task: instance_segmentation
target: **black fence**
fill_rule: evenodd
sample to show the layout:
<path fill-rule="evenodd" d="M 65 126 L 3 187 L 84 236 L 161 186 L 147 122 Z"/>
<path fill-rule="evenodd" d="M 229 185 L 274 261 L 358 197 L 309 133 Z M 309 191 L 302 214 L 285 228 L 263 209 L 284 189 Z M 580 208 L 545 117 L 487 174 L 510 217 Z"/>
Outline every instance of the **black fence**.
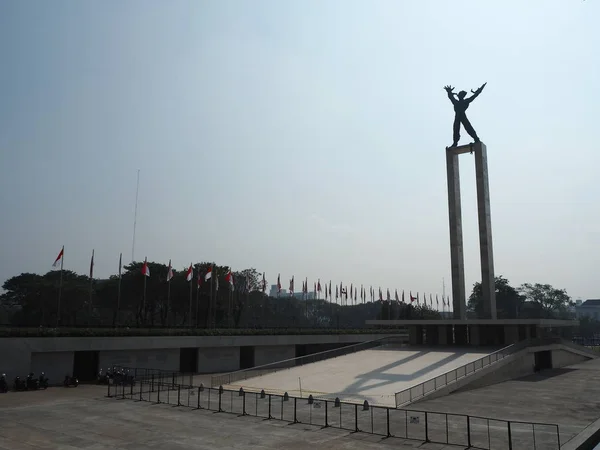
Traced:
<path fill-rule="evenodd" d="M 117 399 L 126 399 L 193 408 L 267 419 L 337 428 L 353 432 L 363 432 L 390 438 L 398 438 L 484 449 L 558 450 L 561 446 L 558 425 L 550 424 L 505 421 L 482 417 L 376 406 L 369 405 L 366 401 L 362 404 L 349 403 L 333 400 L 291 397 L 287 394 L 279 395 L 239 390 L 232 390 L 173 383 L 173 374 L 150 373 L 149 378 L 140 378 L 133 384 L 109 384 L 107 396 Z"/>
<path fill-rule="evenodd" d="M 321 352 L 271 363 L 220 375 L 211 376 L 211 387 L 230 385 L 238 381 L 263 375 L 303 365 L 320 361 L 386 345 L 397 345 L 406 344 L 408 338 L 404 333 L 397 336 L 385 337 Z"/>

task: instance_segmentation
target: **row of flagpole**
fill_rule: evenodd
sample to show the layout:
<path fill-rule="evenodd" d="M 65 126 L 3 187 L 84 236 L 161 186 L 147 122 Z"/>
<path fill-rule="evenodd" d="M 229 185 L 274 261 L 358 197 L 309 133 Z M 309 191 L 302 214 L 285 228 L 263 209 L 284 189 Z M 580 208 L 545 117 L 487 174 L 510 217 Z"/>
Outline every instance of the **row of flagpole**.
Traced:
<path fill-rule="evenodd" d="M 214 265 L 211 265 L 202 278 L 200 268 L 197 275 L 196 311 L 195 323 L 198 324 L 199 304 L 199 293 L 202 280 L 206 281 L 210 280 L 210 294 L 208 307 L 209 321 L 208 327 L 212 326 L 212 317 L 214 307 L 213 302 L 213 280 L 212 273 Z M 358 288 L 351 283 L 350 288 L 341 284 L 335 286 L 335 303 L 341 301 L 340 306 L 344 306 L 343 302 L 348 300 L 348 289 L 350 289 L 350 298 L 356 304 L 359 295 Z M 58 292 L 57 327 L 60 323 L 61 301 L 63 277 L 64 257 L 64 245 L 52 265 L 56 268 L 60 265 L 60 278 Z M 333 308 L 333 297 L 332 282 L 325 283 L 323 289 L 319 278 L 314 284 L 314 298 L 320 301 L 321 293 L 324 292 L 325 301 L 329 300 Z M 193 278 L 194 266 L 191 262 L 186 274 L 186 281 L 190 283 L 190 293 L 188 319 L 188 326 L 192 326 Z M 142 274 L 144 279 L 142 312 L 145 320 L 146 300 L 146 290 L 147 278 L 151 275 L 146 257 L 142 267 Z M 122 258 L 122 252 L 119 257 L 117 304 L 116 318 L 118 324 L 121 296 Z M 170 303 L 170 282 L 174 275 L 170 259 L 167 274 L 167 297 L 166 320 L 168 325 Z M 92 305 L 94 257 L 94 249 L 92 252 L 89 276 L 90 280 L 89 297 L 89 314 L 93 312 Z M 230 287 L 229 310 L 231 310 L 231 296 L 235 288 L 234 277 L 230 269 L 224 278 Z M 302 295 L 306 303 L 306 314 L 308 314 L 308 278 L 302 282 Z M 385 300 L 380 286 L 378 292 L 378 301 L 392 302 L 391 294 L 388 287 Z M 397 303 L 406 303 L 404 290 L 402 290 L 401 299 L 396 288 L 394 299 Z M 361 283 L 360 290 L 360 298 L 364 304 L 367 300 L 367 289 Z M 280 274 L 278 274 L 276 287 L 278 299 L 281 295 L 282 289 Z M 289 297 L 295 297 L 293 275 L 289 283 Z M 442 312 L 450 305 L 450 299 L 442 295 Z M 416 301 L 420 305 L 419 293 L 415 296 L 409 291 L 410 305 Z M 370 285 L 369 292 L 370 301 L 375 302 L 376 290 Z M 260 287 L 263 295 L 266 291 L 266 282 L 264 271 Z M 251 288 L 249 277 L 246 277 L 244 289 L 248 294 Z M 215 277 L 215 293 L 219 290 L 218 277 Z M 427 296 L 423 293 L 423 305 L 427 307 Z M 433 306 L 433 297 L 431 293 L 429 306 Z M 439 299 L 436 293 L 436 305 L 439 309 Z"/>

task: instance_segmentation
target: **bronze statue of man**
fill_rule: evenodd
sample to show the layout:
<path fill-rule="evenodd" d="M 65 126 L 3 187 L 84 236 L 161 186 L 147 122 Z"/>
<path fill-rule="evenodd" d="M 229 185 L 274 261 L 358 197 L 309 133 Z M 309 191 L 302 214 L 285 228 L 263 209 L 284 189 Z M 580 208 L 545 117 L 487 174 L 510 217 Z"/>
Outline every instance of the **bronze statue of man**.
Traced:
<path fill-rule="evenodd" d="M 473 138 L 475 142 L 481 142 L 466 115 L 466 111 L 469 105 L 483 90 L 487 83 L 485 83 L 475 91 L 471 90 L 473 94 L 470 98 L 465 98 L 467 91 L 461 91 L 457 94 L 453 93 L 454 88 L 448 85 L 444 87 L 450 100 L 453 104 L 455 113 L 455 117 L 453 127 L 453 143 L 450 148 L 457 146 L 460 139 L 460 125 L 462 124 L 468 134 Z"/>

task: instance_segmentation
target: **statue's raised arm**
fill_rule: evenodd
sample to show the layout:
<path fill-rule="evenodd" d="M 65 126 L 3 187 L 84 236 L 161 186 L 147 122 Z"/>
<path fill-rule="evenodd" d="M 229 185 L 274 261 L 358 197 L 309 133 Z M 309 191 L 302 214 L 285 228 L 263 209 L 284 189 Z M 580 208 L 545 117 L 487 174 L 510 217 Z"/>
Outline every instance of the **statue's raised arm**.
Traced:
<path fill-rule="evenodd" d="M 480 94 L 484 88 L 486 86 L 487 82 L 485 83 L 475 91 L 471 90 L 471 93 L 473 94 L 470 98 L 466 99 L 470 102 L 473 101 L 476 97 L 480 95 Z"/>
<path fill-rule="evenodd" d="M 457 101 L 456 100 L 454 97 L 456 95 L 453 91 L 454 89 L 455 88 L 449 85 L 447 85 L 443 88 L 446 90 L 448 97 L 453 104 Z"/>

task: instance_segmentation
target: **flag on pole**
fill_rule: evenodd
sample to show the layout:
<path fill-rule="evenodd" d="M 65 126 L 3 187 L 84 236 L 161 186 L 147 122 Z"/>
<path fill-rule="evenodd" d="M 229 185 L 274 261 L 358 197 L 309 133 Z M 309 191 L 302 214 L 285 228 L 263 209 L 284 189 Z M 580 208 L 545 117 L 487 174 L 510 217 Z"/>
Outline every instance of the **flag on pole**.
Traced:
<path fill-rule="evenodd" d="M 337 301 L 338 297 L 338 287 L 336 284 L 335 298 Z"/>
<path fill-rule="evenodd" d="M 212 275 L 212 268 L 213 270 L 212 264 L 208 269 L 205 275 L 204 280 L 206 281 L 210 279 L 211 279 Z"/>
<path fill-rule="evenodd" d="M 438 294 L 436 294 L 436 305 L 439 306 L 439 301 Z"/>
<path fill-rule="evenodd" d="M 389 303 L 391 301 L 391 297 L 389 288 L 387 288 L 387 292 L 386 299 Z"/>
<path fill-rule="evenodd" d="M 321 293 L 319 292 L 321 292 L 321 288 L 320 279 L 318 279 L 317 286 L 317 292 Z"/>
<path fill-rule="evenodd" d="M 416 299 L 417 301 L 417 297 L 413 297 L 412 294 L 411 290 L 409 294 L 411 303 L 413 303 Z"/>
<path fill-rule="evenodd" d="M 119 268 L 118 273 L 119 279 L 121 278 L 122 266 L 122 253 L 120 253 L 119 264 Z"/>
<path fill-rule="evenodd" d="M 202 277 L 200 269 L 198 267 L 197 278 L 197 289 L 200 289 L 202 282 Z"/>
<path fill-rule="evenodd" d="M 142 274 L 147 277 L 150 277 L 150 271 L 147 262 L 147 258 L 145 258 L 142 268 Z"/>
<path fill-rule="evenodd" d="M 64 245 L 52 265 L 52 267 L 59 267 L 62 263 L 63 258 L 64 254 Z"/>
<path fill-rule="evenodd" d="M 169 282 L 173 277 L 173 272 L 171 264 L 171 260 L 169 260 L 168 269 L 167 278 L 167 282 Z"/>
<path fill-rule="evenodd" d="M 328 300 L 328 290 L 326 285 L 325 288 L 325 300 Z"/>
<path fill-rule="evenodd" d="M 292 276 L 289 286 L 290 296 L 293 296 L 294 292 L 294 276 Z"/>
<path fill-rule="evenodd" d="M 331 281 L 330 279 L 329 286 L 329 296 L 331 300 L 332 294 L 332 286 Z"/>
<path fill-rule="evenodd" d="M 280 278 L 280 274 L 278 274 L 277 281 L 277 293 L 279 294 L 281 291 L 281 285 Z"/>
<path fill-rule="evenodd" d="M 94 251 L 93 249 L 91 258 L 90 267 L 89 278 L 92 279 L 93 277 L 94 259 Z"/>
<path fill-rule="evenodd" d="M 432 307 L 433 302 L 432 295 L 430 292 L 430 304 Z"/>
<path fill-rule="evenodd" d="M 231 270 L 228 270 L 230 271 L 226 274 L 225 281 L 229 283 L 231 288 L 231 291 L 234 291 L 234 280 L 233 275 L 231 272 Z"/>
<path fill-rule="evenodd" d="M 405 297 L 404 290 L 402 290 L 402 303 L 405 303 Z"/>
<path fill-rule="evenodd" d="M 193 277 L 193 266 L 191 262 L 190 265 L 187 271 L 186 276 L 186 281 L 191 282 Z"/>
<path fill-rule="evenodd" d="M 398 304 L 399 301 L 399 298 L 397 289 L 395 289 L 395 300 Z"/>
<path fill-rule="evenodd" d="M 215 278 L 215 291 L 218 291 L 219 289 L 219 280 L 217 275 Z"/>
<path fill-rule="evenodd" d="M 353 297 L 353 285 L 351 282 L 350 291 L 350 298 L 352 301 Z"/>
<path fill-rule="evenodd" d="M 383 296 L 381 288 L 379 286 L 379 300 L 381 301 L 383 300 Z"/>
<path fill-rule="evenodd" d="M 265 274 L 263 271 L 262 285 L 262 289 L 263 295 L 266 291 L 266 288 L 267 284 L 265 276 Z"/>

